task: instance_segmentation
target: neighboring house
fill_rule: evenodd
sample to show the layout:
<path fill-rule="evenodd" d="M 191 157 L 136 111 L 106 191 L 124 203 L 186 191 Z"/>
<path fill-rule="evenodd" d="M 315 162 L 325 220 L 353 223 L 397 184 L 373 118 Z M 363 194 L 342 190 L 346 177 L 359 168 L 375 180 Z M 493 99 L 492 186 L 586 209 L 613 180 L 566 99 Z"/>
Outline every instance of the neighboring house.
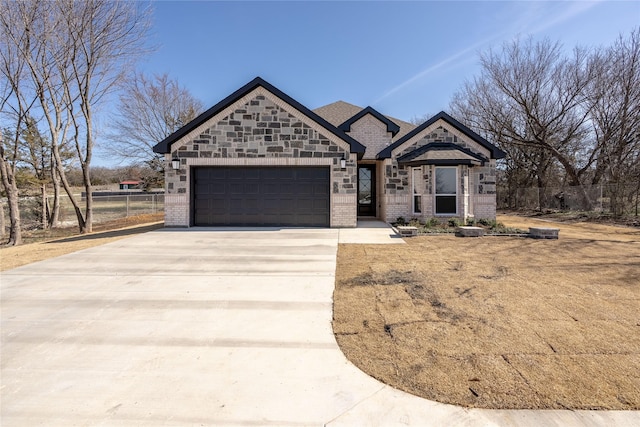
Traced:
<path fill-rule="evenodd" d="M 139 189 L 140 187 L 141 181 L 135 180 L 126 180 L 119 183 L 119 189 L 122 190 L 126 190 Z"/>
<path fill-rule="evenodd" d="M 504 157 L 505 153 L 445 113 L 440 113 L 418 126 L 382 115 L 371 107 L 362 108 L 340 101 L 312 111 L 262 79 L 256 78 L 156 145 L 154 151 L 165 155 L 166 168 L 165 226 L 253 225 L 355 227 L 358 217 L 371 217 L 393 222 L 399 217 L 425 219 L 429 217 L 495 219 L 496 159 Z"/>

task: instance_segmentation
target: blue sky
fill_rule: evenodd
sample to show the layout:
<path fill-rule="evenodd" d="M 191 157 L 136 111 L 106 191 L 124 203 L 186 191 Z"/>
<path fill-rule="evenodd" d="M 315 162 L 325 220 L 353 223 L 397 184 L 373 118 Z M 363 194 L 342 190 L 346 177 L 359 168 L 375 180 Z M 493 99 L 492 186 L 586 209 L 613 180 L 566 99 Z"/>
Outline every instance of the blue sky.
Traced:
<path fill-rule="evenodd" d="M 640 1 L 598 1 L 594 2 L 546 1 L 350 1 L 257 1 L 160 1 L 153 4 L 153 26 L 150 41 L 158 49 L 140 63 L 140 70 L 149 73 L 167 73 L 189 89 L 208 108 L 255 77 L 260 76 L 311 109 L 339 100 L 362 106 L 372 106 L 382 113 L 402 120 L 446 110 L 453 95 L 466 80 L 479 73 L 478 53 L 518 37 L 548 38 L 561 41 L 568 51 L 577 45 L 592 46 L 610 45 L 621 33 L 627 34 L 640 25 Z"/>
<path fill-rule="evenodd" d="M 479 73 L 477 53 L 519 36 L 560 40 L 568 50 L 579 44 L 591 46 L 608 45 L 622 32 L 626 34 L 640 25 L 640 2 L 622 1 L 579 2 L 523 1 L 456 1 L 372 2 L 368 1 L 278 2 L 162 1 L 154 4 L 154 20 L 151 41 L 159 49 L 140 65 L 148 73 L 168 73 L 186 87 L 208 107 L 214 104 L 256 76 L 260 76 L 308 107 L 314 108 L 339 100 L 363 106 L 371 105 L 382 113 L 406 120 L 414 116 L 446 110 L 451 98 L 464 82 Z"/>

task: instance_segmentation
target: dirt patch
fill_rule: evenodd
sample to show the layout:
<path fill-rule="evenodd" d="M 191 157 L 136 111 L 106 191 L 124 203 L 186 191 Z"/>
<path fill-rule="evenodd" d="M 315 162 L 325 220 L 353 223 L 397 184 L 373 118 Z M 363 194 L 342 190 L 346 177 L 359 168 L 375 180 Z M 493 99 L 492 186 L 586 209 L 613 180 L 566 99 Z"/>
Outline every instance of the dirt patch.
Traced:
<path fill-rule="evenodd" d="M 32 232 L 25 235 L 24 239 L 26 243 L 22 245 L 13 247 L 0 246 L 0 272 L 34 262 L 40 261 L 117 240 L 136 234 L 142 233 L 163 227 L 163 213 L 134 216 L 95 225 L 93 234 L 79 235 L 77 231 L 77 227 L 56 229 L 47 231 Z"/>
<path fill-rule="evenodd" d="M 558 409 L 640 409 L 640 230 L 589 223 L 559 224 L 519 217 L 502 216 L 497 219 L 511 227 L 526 228 L 543 224 L 560 228 L 560 240 L 540 240 L 512 237 L 458 238 L 451 236 L 429 236 L 406 239 L 408 245 L 339 245 L 334 298 L 334 333 L 345 355 L 365 372 L 392 386 L 429 399 L 468 407 Z"/>
<path fill-rule="evenodd" d="M 503 214 L 510 216 L 522 216 L 532 218 L 542 218 L 547 220 L 551 220 L 555 222 L 572 223 L 598 223 L 608 225 L 612 225 L 634 227 L 640 227 L 640 217 L 631 215 L 626 216 L 616 217 L 609 213 L 599 212 L 561 211 L 548 210 L 540 211 L 528 211 L 504 211 Z"/>

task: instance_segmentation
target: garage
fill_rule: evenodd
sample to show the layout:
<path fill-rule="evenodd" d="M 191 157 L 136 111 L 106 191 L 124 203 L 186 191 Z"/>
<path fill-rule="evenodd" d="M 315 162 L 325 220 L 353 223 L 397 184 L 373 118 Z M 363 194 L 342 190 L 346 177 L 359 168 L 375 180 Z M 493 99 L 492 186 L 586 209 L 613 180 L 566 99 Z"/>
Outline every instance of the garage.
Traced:
<path fill-rule="evenodd" d="M 326 227 L 330 226 L 330 167 L 194 167 L 192 171 L 192 223 L 196 226 L 319 226 Z"/>

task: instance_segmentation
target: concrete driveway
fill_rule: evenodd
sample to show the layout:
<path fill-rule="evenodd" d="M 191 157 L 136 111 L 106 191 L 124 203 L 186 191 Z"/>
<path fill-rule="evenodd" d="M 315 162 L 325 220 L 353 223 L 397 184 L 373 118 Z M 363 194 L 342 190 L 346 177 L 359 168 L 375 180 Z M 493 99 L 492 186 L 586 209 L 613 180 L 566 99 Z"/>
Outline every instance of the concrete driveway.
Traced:
<path fill-rule="evenodd" d="M 1 426 L 158 425 L 511 425 L 632 425 L 640 420 L 635 412 L 495 411 L 469 410 L 424 400 L 390 388 L 365 375 L 346 360 L 337 346 L 331 330 L 332 297 L 339 230 L 317 229 L 202 229 L 194 230 L 162 230 L 141 235 L 2 273 L 1 306 Z"/>

